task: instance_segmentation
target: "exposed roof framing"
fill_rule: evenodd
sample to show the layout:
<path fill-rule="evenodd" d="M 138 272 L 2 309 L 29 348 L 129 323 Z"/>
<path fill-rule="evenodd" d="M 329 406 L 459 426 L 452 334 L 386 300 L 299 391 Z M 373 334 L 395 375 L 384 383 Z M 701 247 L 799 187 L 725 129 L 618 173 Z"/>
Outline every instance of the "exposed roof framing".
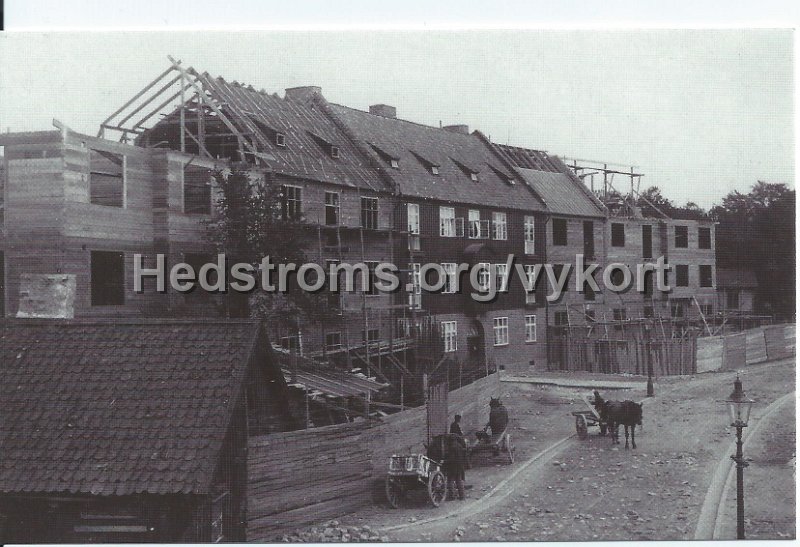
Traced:
<path fill-rule="evenodd" d="M 391 190 L 391 184 L 377 176 L 372 166 L 373 156 L 360 149 L 357 143 L 328 116 L 318 102 L 302 103 L 288 97 L 283 98 L 235 81 L 230 82 L 193 69 L 170 57 L 170 66 L 100 124 L 98 136 L 149 147 L 167 148 L 212 159 L 239 162 L 244 161 L 254 166 L 290 176 L 377 191 Z"/>

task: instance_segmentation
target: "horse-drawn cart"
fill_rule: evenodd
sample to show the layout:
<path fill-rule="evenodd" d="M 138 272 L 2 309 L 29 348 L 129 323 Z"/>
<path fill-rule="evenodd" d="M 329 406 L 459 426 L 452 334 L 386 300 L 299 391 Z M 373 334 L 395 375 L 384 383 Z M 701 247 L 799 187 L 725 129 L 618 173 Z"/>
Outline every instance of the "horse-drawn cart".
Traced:
<path fill-rule="evenodd" d="M 490 451 L 497 457 L 501 452 L 505 453 L 509 463 L 513 463 L 514 459 L 513 453 L 514 449 L 510 435 L 507 431 L 508 427 L 498 434 L 489 434 L 487 431 L 488 427 L 483 429 L 485 430 L 476 432 L 477 439 L 473 444 L 468 446 L 468 457 L 477 452 Z"/>
<path fill-rule="evenodd" d="M 587 408 L 570 413 L 575 417 L 575 426 L 577 435 L 579 439 L 584 440 L 588 437 L 588 428 L 591 426 L 598 426 L 600 430 L 600 435 L 605 435 L 607 431 L 607 425 L 602 419 L 596 408 L 581 394 L 581 399 Z"/>
<path fill-rule="evenodd" d="M 438 462 L 421 454 L 411 454 L 409 455 L 393 455 L 390 459 L 388 473 L 386 479 L 386 493 L 388 501 L 393 508 L 398 508 L 409 490 L 426 489 L 429 501 L 434 507 L 438 507 L 445 498 L 447 490 L 446 479 Z"/>

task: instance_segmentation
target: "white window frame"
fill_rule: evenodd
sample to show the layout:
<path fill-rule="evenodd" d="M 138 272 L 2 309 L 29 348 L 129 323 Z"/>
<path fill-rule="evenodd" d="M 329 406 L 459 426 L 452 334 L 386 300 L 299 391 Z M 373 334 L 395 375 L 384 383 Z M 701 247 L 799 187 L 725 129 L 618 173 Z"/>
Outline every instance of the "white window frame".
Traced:
<path fill-rule="evenodd" d="M 535 254 L 535 217 L 528 215 L 524 217 L 524 250 L 525 254 L 531 255 Z"/>
<path fill-rule="evenodd" d="M 455 207 L 450 207 L 440 206 L 439 210 L 440 226 L 440 237 L 456 237 L 456 228 Z"/>
<path fill-rule="evenodd" d="M 442 294 L 453 294 L 457 292 L 457 263 L 442 263 L 443 272 L 445 277 L 445 283 L 442 290 Z"/>
<path fill-rule="evenodd" d="M 508 317 L 497 317 L 493 319 L 494 345 L 496 347 L 509 345 L 509 332 Z"/>
<path fill-rule="evenodd" d="M 493 239 L 498 240 L 508 240 L 507 221 L 507 214 L 504 212 L 492 212 L 493 235 Z"/>
<path fill-rule="evenodd" d="M 479 267 L 480 267 L 477 278 L 478 280 L 479 289 L 484 292 L 489 290 L 491 281 L 491 263 L 479 263 Z"/>
<path fill-rule="evenodd" d="M 537 342 L 537 320 L 536 315 L 525 315 L 525 323 L 526 343 L 530 343 Z"/>
<path fill-rule="evenodd" d="M 340 201 L 341 201 L 339 192 L 325 191 L 325 224 L 329 226 L 339 226 L 341 218 Z M 336 222 L 329 225 L 327 216 L 329 210 L 334 211 Z M 332 198 L 336 197 L 329 202 L 329 197 Z"/>
<path fill-rule="evenodd" d="M 499 264 L 495 264 L 496 289 L 501 292 L 506 291 L 508 286 L 508 265 L 504 263 Z"/>
<path fill-rule="evenodd" d="M 409 265 L 412 288 L 412 290 L 409 294 L 409 307 L 412 309 L 421 309 L 421 263 L 413 263 Z"/>
<path fill-rule="evenodd" d="M 481 234 L 480 215 L 480 210 L 470 209 L 468 212 L 468 239 L 480 239 Z"/>
<path fill-rule="evenodd" d="M 452 353 L 457 351 L 457 321 L 443 321 L 441 324 L 444 343 L 444 349 L 445 353 Z"/>
<path fill-rule="evenodd" d="M 407 203 L 407 221 L 409 234 L 414 235 L 420 235 L 420 215 L 419 204 L 413 203 Z"/>
<path fill-rule="evenodd" d="M 534 275 L 535 265 L 524 265 L 528 285 L 532 284 Z M 526 297 L 525 304 L 536 304 L 536 291 L 534 286 L 533 290 L 526 291 Z"/>

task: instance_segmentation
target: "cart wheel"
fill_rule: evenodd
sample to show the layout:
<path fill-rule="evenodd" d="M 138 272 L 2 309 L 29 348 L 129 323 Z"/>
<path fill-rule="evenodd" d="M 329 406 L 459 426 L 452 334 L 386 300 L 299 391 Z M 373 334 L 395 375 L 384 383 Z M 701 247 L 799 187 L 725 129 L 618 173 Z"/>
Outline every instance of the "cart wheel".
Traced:
<path fill-rule="evenodd" d="M 588 437 L 588 427 L 586 419 L 584 415 L 578 414 L 576 416 L 576 429 L 577 435 L 579 439 L 584 440 Z"/>
<path fill-rule="evenodd" d="M 428 491 L 430 502 L 434 507 L 438 507 L 446 497 L 447 489 L 446 479 L 441 471 L 435 471 L 430 475 L 428 483 Z"/>
<path fill-rule="evenodd" d="M 387 499 L 392 508 L 398 509 L 403 501 L 404 493 L 401 483 L 392 477 L 386 477 L 386 491 Z"/>
<path fill-rule="evenodd" d="M 510 435 L 506 435 L 505 440 L 505 450 L 508 456 L 509 464 L 513 464 L 514 460 L 513 453 L 514 449 Z"/>

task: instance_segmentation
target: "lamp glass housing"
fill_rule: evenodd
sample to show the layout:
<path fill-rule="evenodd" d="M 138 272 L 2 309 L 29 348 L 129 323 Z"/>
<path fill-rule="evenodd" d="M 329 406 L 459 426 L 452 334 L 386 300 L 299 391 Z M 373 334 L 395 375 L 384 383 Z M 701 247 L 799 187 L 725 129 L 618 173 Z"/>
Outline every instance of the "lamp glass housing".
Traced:
<path fill-rule="evenodd" d="M 730 399 L 727 401 L 729 408 L 732 426 L 741 425 L 746 427 L 748 423 L 751 409 L 753 401 L 749 399 L 742 399 L 738 400 Z"/>

